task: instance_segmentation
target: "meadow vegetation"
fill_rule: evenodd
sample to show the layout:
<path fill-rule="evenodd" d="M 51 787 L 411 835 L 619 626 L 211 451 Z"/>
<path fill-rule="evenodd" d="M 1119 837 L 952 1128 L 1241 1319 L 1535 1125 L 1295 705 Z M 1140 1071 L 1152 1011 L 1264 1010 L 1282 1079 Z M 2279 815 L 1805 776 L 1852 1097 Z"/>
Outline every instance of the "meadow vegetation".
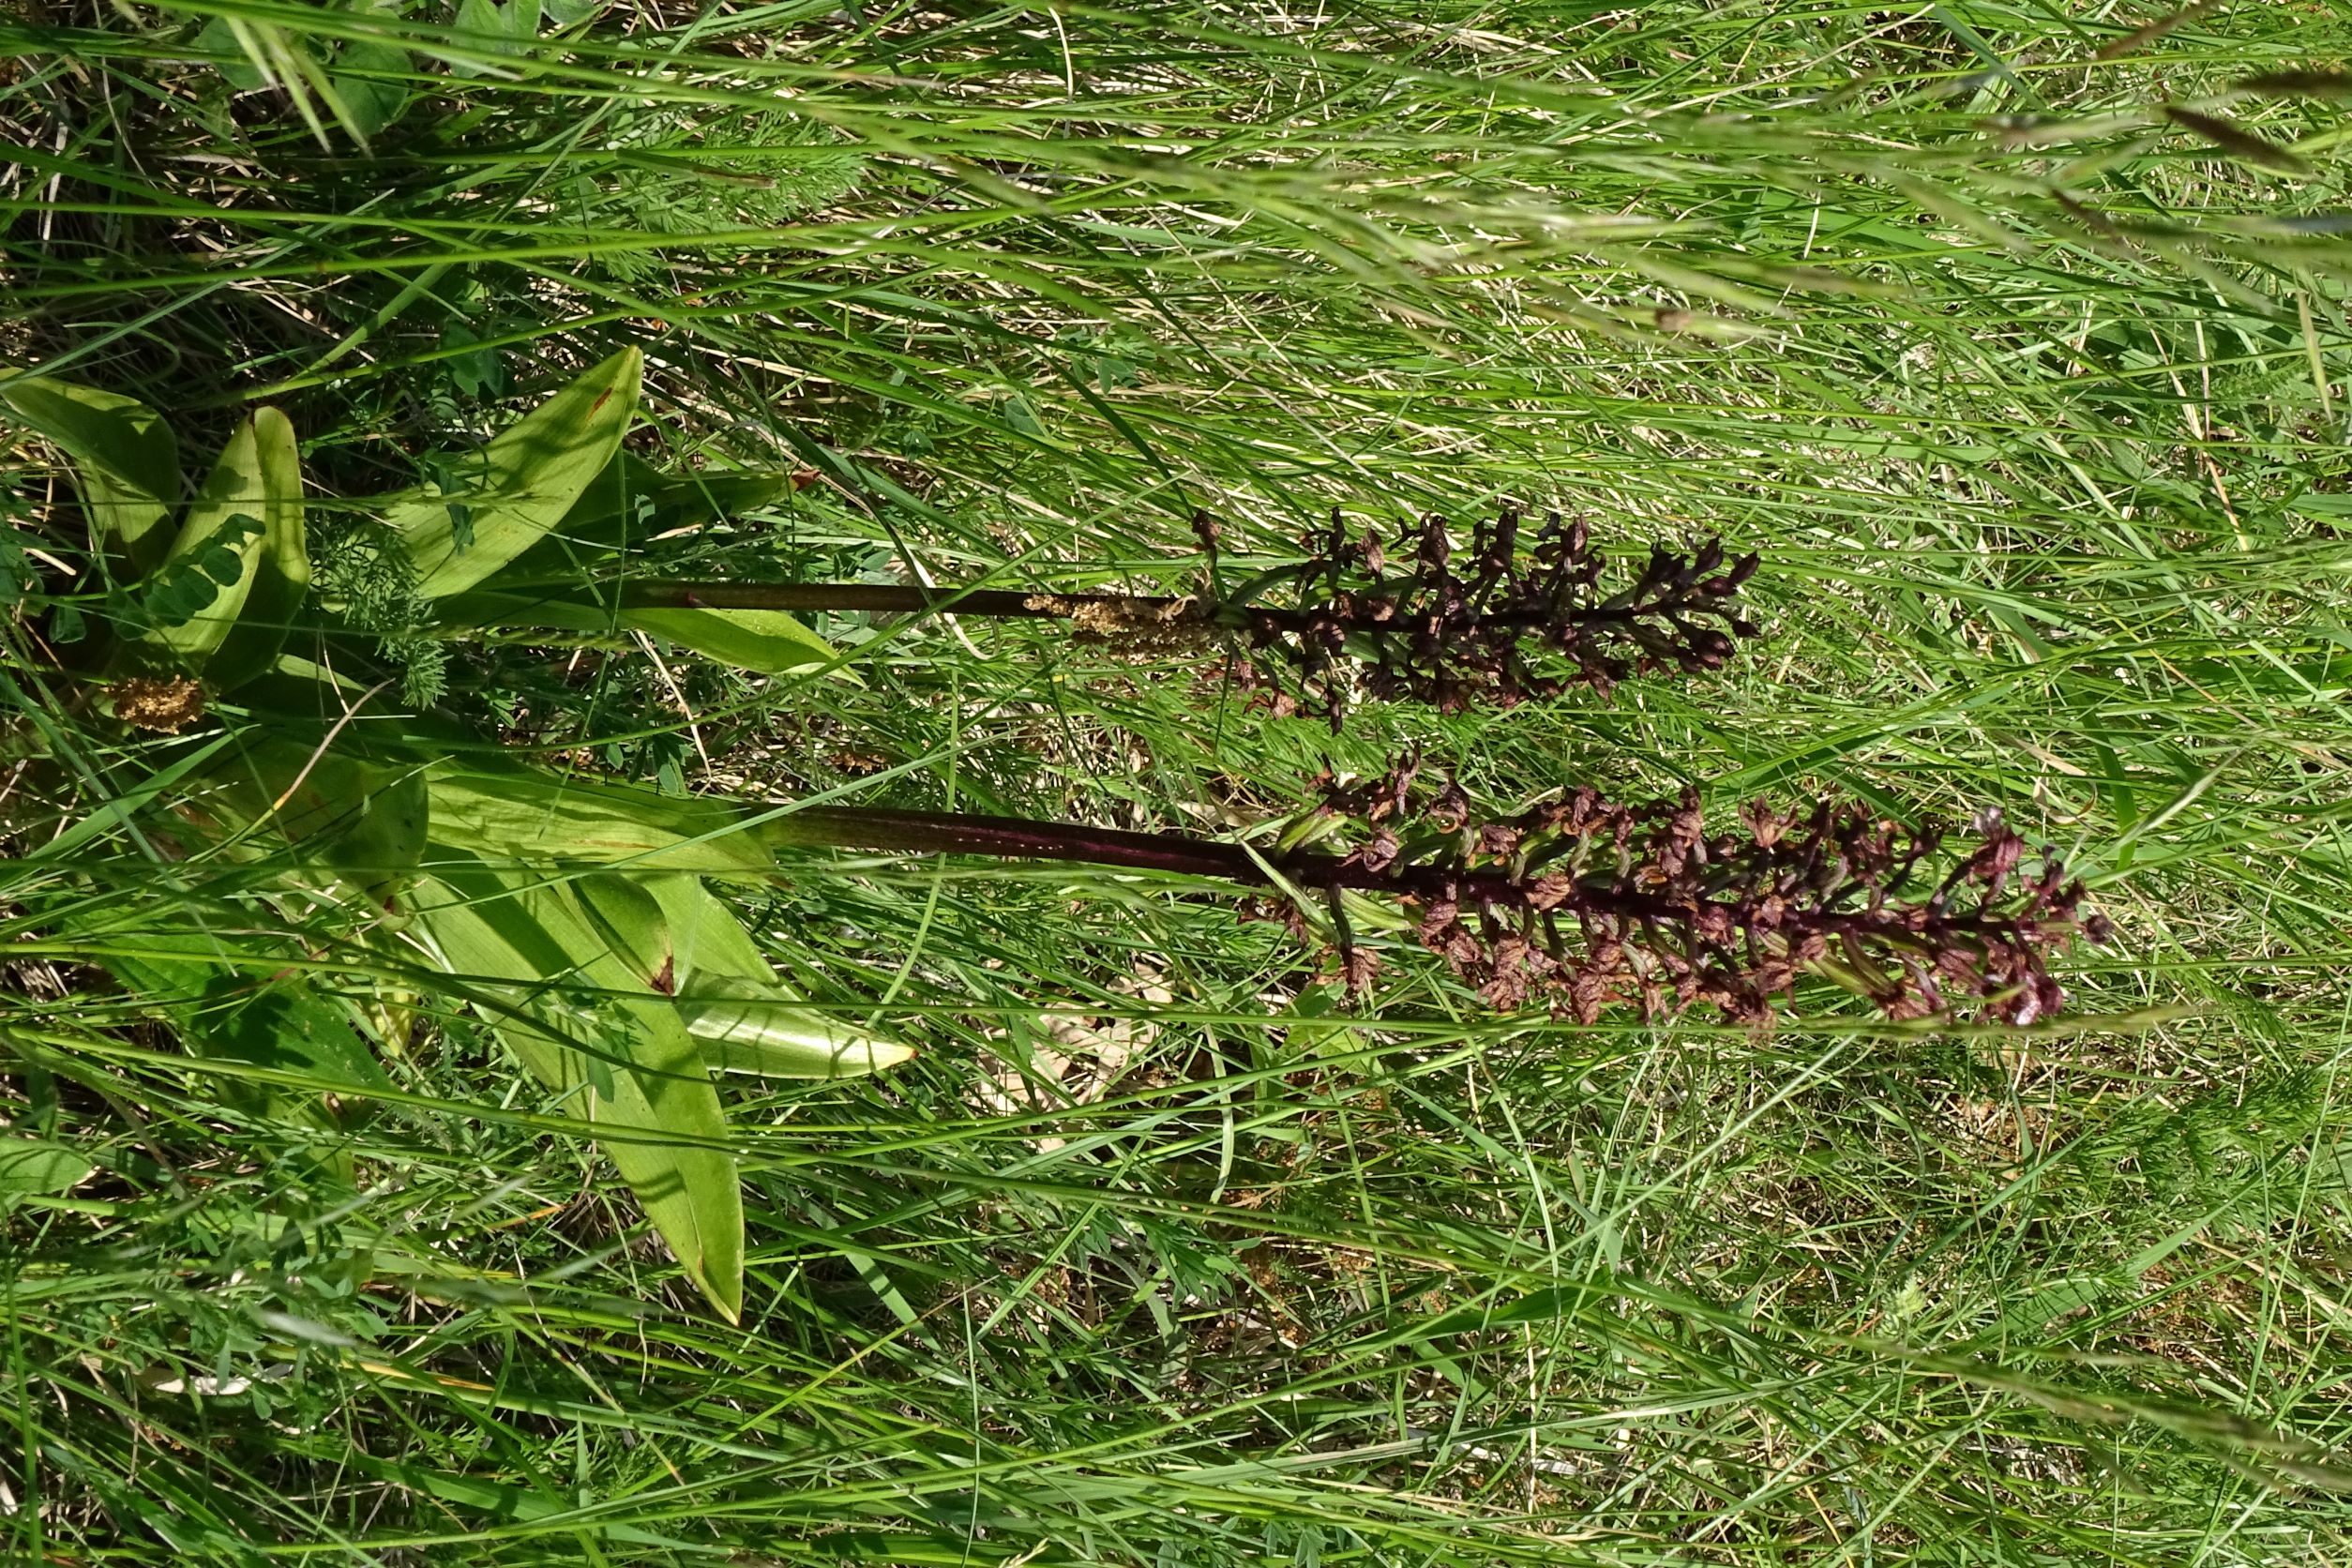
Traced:
<path fill-rule="evenodd" d="M 0 1559 L 31 1563 L 2307 1563 L 2352 1552 L 2352 1196 L 2339 1087 L 2352 914 L 2352 17 L 2334 7 L 1527 0 L 1315 7 L 361 0 L 20 1 L 1 14 L 0 467 L 6 474 L 0 990 Z M 2024 969 L 1892 1006 L 1835 958 L 1717 1006 L 1560 1005 L 1496 985 L 1498 936 L 1455 961 L 1362 900 L 1282 898 L 1329 806 L 1407 759 L 1532 832 L 1582 791 L 1759 825 L 1828 800 L 1872 822 L 2002 822 L 2081 878 L 2105 940 L 2048 946 L 2057 1009 Z M 1387 701 L 1312 651 L 1313 600 L 1275 596 L 1258 671 L 1187 637 L 1088 636 L 1089 603 L 1168 604 L 1448 518 L 1459 550 L 1507 508 L 1583 525 L 1604 584 L 1707 538 L 1756 562 L 1733 626 L 1547 683 L 1470 660 L 1479 701 L 1398 674 Z M 1225 866 L 998 857 L 978 816 L 1221 845 Z"/>

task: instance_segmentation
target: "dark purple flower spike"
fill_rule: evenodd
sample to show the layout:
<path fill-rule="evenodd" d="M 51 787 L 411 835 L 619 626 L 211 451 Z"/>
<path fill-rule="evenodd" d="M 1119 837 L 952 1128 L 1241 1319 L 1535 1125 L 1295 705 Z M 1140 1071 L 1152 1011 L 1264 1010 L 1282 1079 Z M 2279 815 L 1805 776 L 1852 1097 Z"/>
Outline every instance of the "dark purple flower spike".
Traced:
<path fill-rule="evenodd" d="M 1522 514 L 1508 508 L 1475 529 L 1467 550 L 1456 554 L 1446 520 L 1430 515 L 1399 543 L 1410 551 L 1400 570 L 1372 530 L 1351 538 L 1336 510 L 1325 535 L 1307 540 L 1307 561 L 1268 575 L 1204 611 L 1205 619 L 1239 634 L 1245 645 L 1234 673 L 1269 692 L 1266 704 L 1278 714 L 1304 711 L 1328 716 L 1335 728 L 1351 700 L 1414 701 L 1451 714 L 1477 705 L 1511 706 L 1588 684 L 1604 695 L 1627 676 L 1669 669 L 1694 673 L 1722 668 L 1739 639 L 1758 634 L 1735 606 L 1736 595 L 1758 565 L 1753 553 L 1727 563 L 1720 543 L 1710 540 L 1688 555 L 1657 549 L 1633 584 L 1609 595 L 1601 590 L 1606 562 L 1594 552 L 1587 524 L 1551 515 L 1523 553 Z M 1286 584 L 1289 606 L 1262 604 L 1259 596 Z M 1214 550 L 1214 529 L 1202 527 L 1203 545 Z"/>
<path fill-rule="evenodd" d="M 1941 831 L 1903 827 L 1848 802 L 1782 813 L 1757 801 L 1741 812 L 1740 831 L 1709 831 L 1695 790 L 1675 800 L 1628 807 L 1586 788 L 1510 817 L 1478 818 L 1456 785 L 1420 788 L 1411 763 L 1376 780 L 1330 789 L 1324 810 L 1349 819 L 1357 843 L 1346 854 L 1284 867 L 1292 881 L 1397 896 L 1419 906 L 1419 940 L 1499 1010 L 1539 1002 L 1588 1024 L 1617 1002 L 1658 1018 L 1706 1002 L 1733 1020 L 1764 1024 L 1802 971 L 1823 972 L 1851 987 L 1896 1020 L 1965 1011 L 2020 1025 L 2055 1014 L 2064 999 L 2047 957 L 2076 934 L 2097 942 L 2108 935 L 2105 920 L 2082 909 L 2085 893 L 2046 846 L 2027 865 L 2026 841 L 1991 813 L 1980 822 L 1978 848 L 1933 878 Z M 1342 930 L 1342 974 L 1358 988 L 1373 969 Z"/>

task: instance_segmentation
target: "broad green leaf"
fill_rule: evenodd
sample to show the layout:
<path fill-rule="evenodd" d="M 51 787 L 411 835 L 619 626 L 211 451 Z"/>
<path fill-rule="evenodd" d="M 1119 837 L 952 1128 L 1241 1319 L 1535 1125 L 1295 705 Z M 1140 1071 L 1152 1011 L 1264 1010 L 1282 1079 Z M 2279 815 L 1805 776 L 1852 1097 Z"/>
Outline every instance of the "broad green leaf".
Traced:
<path fill-rule="evenodd" d="M 663 875 L 642 880 L 666 921 L 676 1005 L 712 1069 L 769 1078 L 836 1078 L 860 1076 L 899 1064 L 916 1054 L 912 1047 L 824 1018 L 784 985 L 735 914 L 695 876 Z"/>
<path fill-rule="evenodd" d="M 737 916 L 695 875 L 657 875 L 641 879 L 646 891 L 657 903 L 670 934 L 679 988 L 703 988 L 704 981 L 713 979 L 774 984 L 773 967 Z"/>
<path fill-rule="evenodd" d="M 514 559 L 499 577 L 500 591 L 537 600 L 550 597 L 581 603 L 599 603 L 591 584 L 613 575 L 615 564 L 629 550 L 658 537 L 776 502 L 798 489 L 791 474 L 712 473 L 670 479 L 626 450 L 618 450 L 550 532 Z M 505 600 L 483 593 L 444 596 L 436 606 L 436 620 L 445 628 L 499 624 L 493 610 L 504 608 Z M 562 622 L 563 628 L 596 632 L 611 630 L 612 617 L 600 611 L 592 621 Z M 524 622 L 519 624 L 558 626 L 559 622 Z"/>
<path fill-rule="evenodd" d="M 199 932 L 110 932 L 69 922 L 63 927 L 78 936 L 109 938 L 142 950 L 137 957 L 98 954 L 98 961 L 138 998 L 158 1009 L 187 1050 L 200 1059 L 234 1062 L 302 1076 L 316 1084 L 316 1092 L 224 1078 L 219 1090 L 229 1100 L 333 1130 L 342 1120 L 324 1096 L 339 1087 L 364 1090 L 389 1088 L 389 1080 L 347 1013 L 298 973 L 272 977 L 267 970 L 222 962 L 217 940 Z M 317 1156 L 323 1168 L 347 1181 L 351 1175 L 349 1154 L 331 1151 Z"/>
<path fill-rule="evenodd" d="M 312 660 L 281 653 L 265 672 L 239 686 L 237 701 L 260 725 L 275 728 L 287 734 L 323 737 L 326 729 L 354 707 L 382 697 L 339 670 L 335 671 Z"/>
<path fill-rule="evenodd" d="M 606 944 L 611 955 L 628 966 L 637 978 L 656 991 L 669 995 L 674 988 L 674 961 L 666 914 L 661 904 L 636 878 L 619 873 L 594 873 L 576 878 L 567 887 L 585 923 Z"/>
<path fill-rule="evenodd" d="M 837 651 L 791 614 L 775 611 L 631 607 L 622 611 L 623 625 L 666 640 L 721 663 L 756 673 L 776 674 L 822 667 L 836 659 Z"/>
<path fill-rule="evenodd" d="M 206 674 L 218 691 L 234 690 L 271 670 L 309 594 L 311 577 L 297 445 L 290 423 L 275 409 L 261 409 L 253 418 L 267 505 L 249 588 L 236 623 L 206 667 Z"/>
<path fill-rule="evenodd" d="M 93 1173 L 95 1167 L 76 1150 L 65 1144 L 12 1134 L 0 1134 L 0 1201 L 14 1198 L 51 1195 L 68 1191 Z"/>
<path fill-rule="evenodd" d="M 292 528 L 300 535 L 298 470 L 291 427 L 275 410 L 264 409 L 239 425 L 191 506 L 164 565 L 168 568 L 185 563 L 196 566 L 217 585 L 207 603 L 184 621 L 153 628 L 146 637 L 149 644 L 164 649 L 191 670 L 202 671 L 235 626 L 253 588 L 275 518 L 282 534 L 289 507 L 294 513 Z M 218 555 L 234 564 L 227 572 L 214 560 Z"/>
<path fill-rule="evenodd" d="M 414 873 L 422 855 L 430 830 L 430 793 L 422 769 L 404 769 L 386 777 L 380 772 L 362 822 L 337 841 L 335 848 L 345 873 L 381 899 L 385 898 Z"/>
<path fill-rule="evenodd" d="M 16 374 L 0 381 L 0 398 L 23 421 L 55 445 L 73 462 L 96 534 L 93 543 L 113 560 L 128 580 L 136 580 L 161 564 L 172 545 L 172 535 L 166 524 L 180 497 L 177 445 L 172 428 L 158 413 L 133 399 L 39 375 Z"/>
<path fill-rule="evenodd" d="M 478 450 L 459 460 L 449 488 L 422 487 L 393 499 L 385 520 L 402 537 L 418 577 L 415 591 L 423 598 L 438 598 L 472 587 L 520 555 L 562 520 L 612 458 L 635 414 L 641 372 L 641 354 L 630 348 L 608 358 Z"/>
<path fill-rule="evenodd" d="M 693 989 L 681 991 L 674 1003 L 710 1070 L 769 1078 L 832 1078 L 866 1076 L 898 1065 L 914 1057 L 914 1048 L 831 1021 L 781 987 L 707 976 Z"/>
<path fill-rule="evenodd" d="M 388 1078 L 344 1013 L 298 974 L 272 978 L 265 971 L 218 962 L 214 939 L 195 933 L 184 935 L 143 934 L 136 941 L 144 949 L 180 950 L 188 957 L 107 957 L 103 961 L 125 984 L 165 1009 L 185 1038 L 205 1054 L 305 1074 L 330 1087 L 389 1088 Z"/>
<path fill-rule="evenodd" d="M 515 558 L 500 580 L 505 591 L 591 596 L 585 584 L 611 574 L 611 564 L 625 551 L 658 537 L 774 503 L 792 494 L 798 488 L 791 474 L 712 473 L 670 479 L 627 451 L 620 449 L 543 538 Z M 467 617 L 456 608 L 473 602 L 475 595 L 445 597 L 437 609 L 444 626 L 490 625 L 487 619 Z"/>
<path fill-rule="evenodd" d="M 800 488 L 791 473 L 707 473 L 670 479 L 625 449 L 616 454 L 549 534 L 516 558 L 500 577 L 501 594 L 471 593 L 443 598 L 436 607 L 436 620 L 445 629 L 497 625 L 539 626 L 596 635 L 619 630 L 622 624 L 591 585 L 611 576 L 626 551 L 656 538 L 783 500 Z M 544 608 L 545 613 L 514 616 L 509 596 Z M 844 670 L 835 673 L 854 682 L 854 672 Z"/>
<path fill-rule="evenodd" d="M 444 628 L 473 626 L 533 627 L 608 636 L 616 632 L 641 631 L 737 669 L 768 675 L 825 667 L 837 657 L 837 650 L 789 613 L 770 611 L 629 606 L 613 607 L 584 586 L 543 592 L 473 592 L 442 601 L 439 621 Z"/>
<path fill-rule="evenodd" d="M 824 1020 L 780 983 L 738 918 L 693 875 L 671 873 L 643 876 L 599 872 L 576 879 L 570 888 L 588 924 L 657 991 L 667 992 L 711 1069 L 774 1078 L 833 1078 L 859 1076 L 900 1063 L 912 1056 L 912 1048 Z"/>
<path fill-rule="evenodd" d="M 410 91 L 398 78 L 415 73 L 407 51 L 387 43 L 356 39 L 344 44 L 336 56 L 332 81 L 348 114 L 348 126 L 365 143 L 399 119 L 412 101 Z"/>
<path fill-rule="evenodd" d="M 461 0 L 454 21 L 462 43 L 472 49 L 505 54 L 520 54 L 537 36 L 540 8 L 539 0 Z M 451 69 L 461 77 L 491 74 L 486 68 L 469 63 L 452 61 Z"/>
<path fill-rule="evenodd" d="M 258 90 L 269 84 L 271 76 L 249 56 L 245 40 L 225 17 L 214 17 L 197 35 L 197 43 L 214 58 L 215 68 L 234 90 L 242 92 Z"/>
<path fill-rule="evenodd" d="M 506 1483 L 376 1457 L 354 1446 L 338 1453 L 336 1463 L 372 1479 L 460 1506 L 470 1517 L 503 1522 L 530 1522 L 579 1510 L 577 1495 Z M 667 1556 L 698 1555 L 701 1543 L 599 1518 L 583 1530 L 575 1525 L 576 1538 L 589 1534 L 629 1545 L 662 1548 Z M 377 1267 L 387 1273 L 416 1266 L 408 1258 L 380 1253 Z"/>
<path fill-rule="evenodd" d="M 739 1317 L 742 1298 L 743 1223 L 737 1175 L 731 1158 L 716 1146 L 727 1134 L 723 1114 L 696 1047 L 668 999 L 638 973 L 633 957 L 623 954 L 583 916 L 578 897 L 530 873 L 499 870 L 462 854 L 435 848 L 440 878 L 419 891 L 415 922 L 453 974 L 496 983 L 515 1009 L 490 1020 L 529 1071 L 562 1094 L 570 1109 L 610 1133 L 599 1140 L 690 1277 L 731 1322 Z"/>
<path fill-rule="evenodd" d="M 444 598 L 435 607 L 436 626 L 445 631 L 479 627 L 520 627 L 610 636 L 621 629 L 620 614 L 584 587 L 567 587 L 540 593 L 474 591 Z"/>
<path fill-rule="evenodd" d="M 430 796 L 422 765 L 381 762 L 297 740 L 265 738 L 251 742 L 207 771 L 212 788 L 187 806 L 225 837 L 258 827 L 274 840 L 291 844 L 302 863 L 383 897 L 417 870 L 430 823 Z"/>
<path fill-rule="evenodd" d="M 774 873 L 769 834 L 738 807 L 722 801 L 670 797 L 638 787 L 474 761 L 437 762 L 428 770 L 434 839 L 495 862 L 532 864 L 623 865 L 639 871 L 688 871 L 742 878 L 762 878 Z"/>

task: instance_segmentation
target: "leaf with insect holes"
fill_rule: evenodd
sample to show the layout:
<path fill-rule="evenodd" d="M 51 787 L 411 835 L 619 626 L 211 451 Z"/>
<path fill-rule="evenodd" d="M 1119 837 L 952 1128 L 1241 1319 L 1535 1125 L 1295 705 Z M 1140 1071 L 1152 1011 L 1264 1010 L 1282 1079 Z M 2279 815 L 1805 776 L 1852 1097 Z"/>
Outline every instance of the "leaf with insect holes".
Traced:
<path fill-rule="evenodd" d="M 189 509 L 164 565 L 165 572 L 183 564 L 193 565 L 215 589 L 200 610 L 184 619 L 150 627 L 144 640 L 192 671 L 203 671 L 235 629 L 260 576 L 264 554 L 280 563 L 282 543 L 290 535 L 298 552 L 301 539 L 301 505 L 298 460 L 291 424 L 277 410 L 264 408 L 239 425 Z M 242 680 L 259 670 L 240 668 L 229 672 Z M 307 556 L 300 568 L 301 583 L 308 587 Z"/>
<path fill-rule="evenodd" d="M 12 1134 L 0 1136 L 0 1202 L 22 1197 L 44 1197 L 71 1190 L 97 1168 L 74 1148 L 56 1142 Z"/>
<path fill-rule="evenodd" d="M 62 451 L 74 466 L 94 532 L 93 545 L 103 551 L 126 579 L 135 580 L 159 565 L 170 550 L 173 537 L 165 526 L 180 499 L 177 444 L 171 426 L 161 415 L 137 400 L 37 374 L 17 373 L 0 379 L 0 402 Z"/>
<path fill-rule="evenodd" d="M 525 1067 L 598 1130 L 598 1139 L 687 1274 L 730 1322 L 739 1318 L 742 1301 L 743 1220 L 737 1171 L 721 1146 L 728 1133 L 722 1109 L 696 1047 L 668 998 L 638 972 L 639 960 L 606 908 L 593 913 L 577 894 L 533 872 L 498 869 L 462 852 L 435 847 L 436 879 L 419 889 L 415 920 L 448 970 L 504 1004 L 486 1016 Z"/>
<path fill-rule="evenodd" d="M 417 578 L 415 592 L 420 598 L 435 599 L 471 588 L 519 556 L 559 522 L 610 462 L 635 415 L 643 361 L 638 351 L 628 348 L 600 363 L 479 449 L 451 462 L 450 484 L 417 488 L 392 498 L 385 521 L 401 536 Z"/>
<path fill-rule="evenodd" d="M 863 1076 L 900 1064 L 916 1054 L 912 1047 L 824 1018 L 784 985 L 735 914 L 695 876 L 665 875 L 644 879 L 644 886 L 660 907 L 669 935 L 675 1003 L 713 1070 L 776 1078 L 827 1078 Z"/>

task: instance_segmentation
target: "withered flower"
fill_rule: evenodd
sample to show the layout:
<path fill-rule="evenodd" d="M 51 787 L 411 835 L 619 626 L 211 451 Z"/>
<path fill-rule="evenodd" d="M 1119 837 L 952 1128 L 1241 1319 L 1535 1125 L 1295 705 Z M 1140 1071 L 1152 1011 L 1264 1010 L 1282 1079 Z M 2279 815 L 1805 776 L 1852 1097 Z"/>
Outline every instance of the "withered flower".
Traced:
<path fill-rule="evenodd" d="M 1467 550 L 1457 554 L 1447 520 L 1430 515 L 1402 540 L 1400 570 L 1374 531 L 1352 536 L 1336 510 L 1325 534 L 1304 540 L 1309 558 L 1205 605 L 1204 616 L 1239 633 L 1245 650 L 1232 667 L 1237 679 L 1266 691 L 1265 704 L 1278 714 L 1304 711 L 1327 716 L 1336 729 L 1351 697 L 1416 701 L 1449 713 L 1478 705 L 1510 706 L 1588 684 L 1603 694 L 1630 675 L 1671 669 L 1692 673 L 1722 668 L 1739 639 L 1757 635 L 1733 601 L 1758 564 L 1753 553 L 1727 563 L 1720 543 L 1711 539 L 1687 555 L 1656 548 L 1635 581 L 1612 594 L 1601 589 L 1605 567 L 1584 522 L 1551 514 L 1523 551 L 1523 516 L 1508 507 L 1474 529 Z M 1290 605 L 1260 603 L 1261 596 L 1286 586 Z M 1202 528 L 1203 544 L 1214 542 L 1214 528 Z"/>
<path fill-rule="evenodd" d="M 128 726 L 162 733 L 176 733 L 201 719 L 206 711 L 203 689 L 197 681 L 182 678 L 134 676 L 116 681 L 105 692 L 116 718 Z"/>

